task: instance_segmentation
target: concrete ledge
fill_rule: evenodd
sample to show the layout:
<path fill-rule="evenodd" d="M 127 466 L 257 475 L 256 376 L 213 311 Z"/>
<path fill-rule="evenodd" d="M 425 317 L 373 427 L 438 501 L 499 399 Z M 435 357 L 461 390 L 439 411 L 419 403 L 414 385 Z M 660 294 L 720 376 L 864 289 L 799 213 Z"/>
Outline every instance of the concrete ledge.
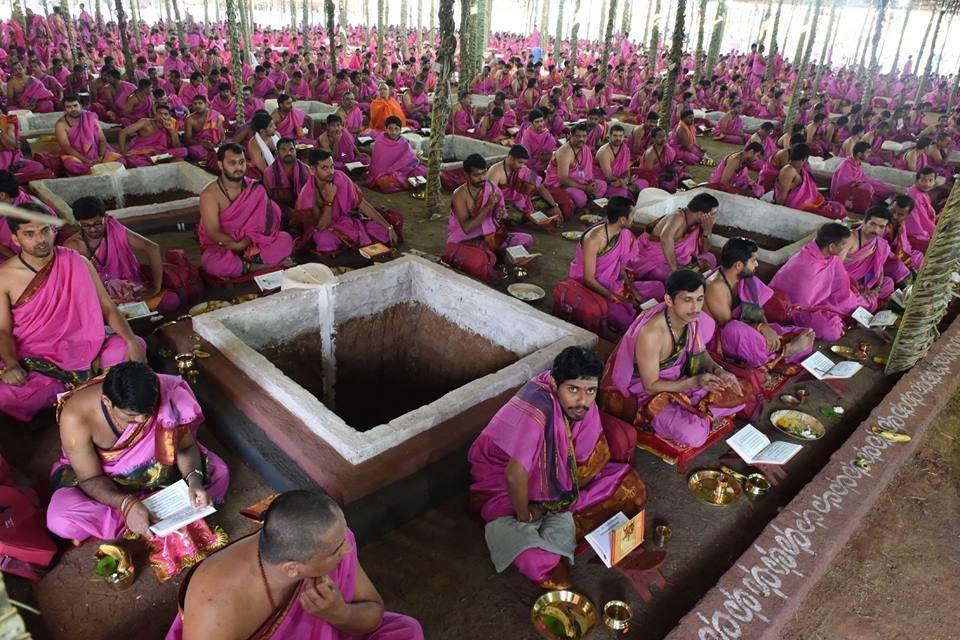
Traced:
<path fill-rule="evenodd" d="M 776 640 L 797 610 L 902 466 L 910 459 L 936 416 L 960 385 L 960 320 L 955 320 L 922 360 L 902 378 L 817 474 L 763 531 L 748 549 L 667 636 L 668 640 L 712 639 Z M 914 438 L 908 443 L 891 443 L 869 432 L 874 425 L 906 431 Z M 861 456 L 872 465 L 866 472 L 852 463 Z"/>

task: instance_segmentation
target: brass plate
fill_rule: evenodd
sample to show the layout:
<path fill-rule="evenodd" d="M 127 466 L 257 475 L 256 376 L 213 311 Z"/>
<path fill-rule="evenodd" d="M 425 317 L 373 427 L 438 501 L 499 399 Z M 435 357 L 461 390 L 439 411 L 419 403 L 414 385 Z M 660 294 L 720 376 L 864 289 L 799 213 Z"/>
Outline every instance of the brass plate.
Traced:
<path fill-rule="evenodd" d="M 545 297 L 545 291 L 539 286 L 527 283 L 515 283 L 508 286 L 507 290 L 510 295 L 520 300 L 527 302 L 532 302 L 537 301 Z"/>
<path fill-rule="evenodd" d="M 586 637 L 597 624 L 597 611 L 591 601 L 580 593 L 565 590 L 547 592 L 534 603 L 531 613 L 531 621 L 540 636 L 549 640 L 579 640 Z"/>
<path fill-rule="evenodd" d="M 792 410 L 780 410 L 772 413 L 769 420 L 778 430 L 791 437 L 804 441 L 817 440 L 825 435 L 825 427 L 818 419 L 811 415 L 800 411 Z"/>
<path fill-rule="evenodd" d="M 594 214 L 584 214 L 580 216 L 580 221 L 589 224 L 594 224 L 601 221 L 603 218 L 602 216 Z"/>
<path fill-rule="evenodd" d="M 719 506 L 725 506 L 736 502 L 740 497 L 742 490 L 740 483 L 730 475 L 718 470 L 703 470 L 693 473 L 688 480 L 688 488 L 699 499 L 709 504 Z"/>
<path fill-rule="evenodd" d="M 864 354 L 858 350 L 844 345 L 834 345 L 829 348 L 831 352 L 839 356 L 849 360 L 862 361 L 866 359 L 866 354 Z"/>
<path fill-rule="evenodd" d="M 578 241 L 582 237 L 583 233 L 582 231 L 566 231 L 561 233 L 561 237 L 567 240 Z"/>

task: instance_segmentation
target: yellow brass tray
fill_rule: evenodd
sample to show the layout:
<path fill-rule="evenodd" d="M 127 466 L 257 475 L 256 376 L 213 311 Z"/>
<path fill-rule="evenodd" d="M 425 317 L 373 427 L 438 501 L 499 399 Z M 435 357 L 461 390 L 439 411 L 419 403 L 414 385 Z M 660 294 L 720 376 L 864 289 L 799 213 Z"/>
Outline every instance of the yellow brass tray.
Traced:
<path fill-rule="evenodd" d="M 706 503 L 718 506 L 724 506 L 734 503 L 740 498 L 742 491 L 740 483 L 730 475 L 718 470 L 702 470 L 692 474 L 688 480 L 688 487 L 695 496 Z"/>
<path fill-rule="evenodd" d="M 835 354 L 849 360 L 862 361 L 866 359 L 866 354 L 854 348 L 843 345 L 834 345 L 830 347 L 830 351 Z"/>
<path fill-rule="evenodd" d="M 590 634 L 597 622 L 597 611 L 591 601 L 580 593 L 566 590 L 550 591 L 536 600 L 531 611 L 531 621 L 540 636 L 549 640 L 580 640 Z"/>
<path fill-rule="evenodd" d="M 825 433 L 825 427 L 818 419 L 811 415 L 800 411 L 792 410 L 781 410 L 773 412 L 770 416 L 771 423 L 779 430 L 785 434 L 797 439 L 806 441 L 820 439 Z"/>

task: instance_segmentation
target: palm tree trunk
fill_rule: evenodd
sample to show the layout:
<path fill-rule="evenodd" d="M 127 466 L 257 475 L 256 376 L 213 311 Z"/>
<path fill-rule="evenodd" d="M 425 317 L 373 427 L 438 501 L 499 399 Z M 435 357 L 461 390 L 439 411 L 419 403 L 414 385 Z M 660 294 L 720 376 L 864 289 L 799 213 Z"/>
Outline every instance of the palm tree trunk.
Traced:
<path fill-rule="evenodd" d="M 606 31 L 604 41 L 602 60 L 604 61 L 600 66 L 600 81 L 606 83 L 610 65 L 606 61 L 610 61 L 615 26 L 617 6 L 617 0 L 610 0 L 607 13 Z M 680 0 L 682 3 L 686 0 Z"/>
<path fill-rule="evenodd" d="M 428 180 L 426 192 L 427 209 L 431 217 L 442 216 L 440 196 L 441 192 L 440 169 L 443 149 L 444 133 L 450 113 L 449 94 L 449 86 L 454 60 L 454 53 L 457 45 L 453 15 L 453 0 L 440 0 L 439 15 L 440 43 L 437 52 L 437 63 L 440 67 L 431 112 L 431 130 L 428 160 Z"/>
<path fill-rule="evenodd" d="M 68 37 L 68 42 L 73 60 L 75 61 L 79 60 L 79 53 L 80 53 L 74 31 L 74 23 L 70 11 L 69 0 L 61 0 L 61 12 L 65 25 Z"/>
<path fill-rule="evenodd" d="M 579 41 L 579 32 L 580 24 L 577 18 L 581 5 L 581 0 L 575 0 L 575 4 L 572 19 L 575 21 L 572 27 L 570 37 L 570 44 L 571 48 L 570 57 L 571 65 L 576 69 Z"/>
<path fill-rule="evenodd" d="M 697 40 L 695 52 L 695 62 L 694 87 L 695 89 L 703 75 L 703 50 L 705 22 L 708 0 L 700 0 L 698 21 Z"/>
<path fill-rule="evenodd" d="M 684 17 L 686 0 L 677 0 L 676 12 L 670 56 L 670 62 L 668 68 L 667 76 L 663 85 L 663 93 L 660 105 L 660 114 L 659 127 L 669 130 L 671 122 L 672 102 L 681 66 L 682 56 L 682 46 L 684 31 Z"/>
<path fill-rule="evenodd" d="M 768 57 L 766 63 L 766 68 L 764 78 L 764 82 L 769 81 L 772 75 L 776 56 L 778 52 L 778 39 L 777 41 L 780 20 L 782 11 L 783 0 L 778 0 L 778 2 L 771 31 L 771 36 L 770 40 Z"/>
<path fill-rule="evenodd" d="M 557 53 L 555 56 L 555 60 L 559 59 L 559 53 L 561 49 L 562 38 L 564 34 L 562 27 L 563 23 L 563 16 L 565 0 L 559 0 L 558 11 L 554 43 L 554 47 Z"/>
<path fill-rule="evenodd" d="M 302 5 L 302 29 L 305 49 L 310 50 L 312 47 L 312 35 L 310 23 L 310 5 L 309 0 L 303 0 Z"/>
<path fill-rule="evenodd" d="M 436 21 L 438 17 L 437 9 L 435 4 L 435 0 L 431 0 L 430 11 L 430 21 L 429 36 L 428 41 L 432 47 L 436 42 Z"/>
<path fill-rule="evenodd" d="M 459 45 L 460 49 L 458 93 L 459 97 L 463 97 L 469 93 L 474 71 L 472 56 L 473 50 L 471 41 L 473 33 L 473 17 L 471 13 L 471 5 L 473 0 L 461 0 L 461 15 L 459 31 Z"/>
<path fill-rule="evenodd" d="M 875 90 L 875 83 L 879 70 L 879 65 L 877 57 L 877 52 L 883 32 L 888 0 L 877 0 L 877 16 L 873 34 L 870 58 L 870 64 L 865 91 L 863 97 L 863 104 L 870 105 L 874 96 Z"/>
<path fill-rule="evenodd" d="M 915 104 L 919 104 L 924 94 L 927 82 L 932 71 L 935 47 L 944 15 L 947 9 L 947 3 L 944 2 L 940 4 L 932 37 L 930 41 L 930 50 L 924 70 L 924 72 L 920 79 L 914 101 Z"/>
<path fill-rule="evenodd" d="M 124 57 L 124 66 L 127 80 L 136 83 L 135 79 L 134 62 L 130 47 L 129 36 L 127 30 L 127 23 L 121 0 L 115 0 L 117 21 L 122 53 Z"/>
<path fill-rule="evenodd" d="M 401 40 L 400 47 L 401 54 L 404 60 L 408 59 L 407 27 L 407 22 L 408 0 L 401 0 L 400 35 Z"/>
<path fill-rule="evenodd" d="M 423 0 L 417 0 L 417 54 L 418 58 L 422 55 L 423 47 L 422 49 L 423 39 Z"/>
<path fill-rule="evenodd" d="M 335 39 L 336 32 L 335 17 L 335 7 L 334 0 L 325 0 L 326 14 L 326 26 L 328 38 L 329 56 L 329 60 L 331 68 L 331 72 L 334 76 L 338 71 L 337 59 L 337 53 Z"/>
<path fill-rule="evenodd" d="M 816 0 L 811 21 L 808 22 L 807 40 L 803 56 L 804 72 L 806 75 L 813 48 L 817 35 L 815 25 L 820 21 L 823 5 L 823 0 Z"/>
<path fill-rule="evenodd" d="M 164 0 L 164 6 L 166 18 L 166 27 L 169 32 L 173 27 L 173 22 L 171 9 L 170 0 Z"/>
<path fill-rule="evenodd" d="M 866 61 L 870 40 L 870 35 L 877 20 L 877 13 L 875 10 L 869 22 L 869 25 L 864 38 L 862 51 L 860 49 L 859 72 L 860 80 L 863 81 L 866 70 Z"/>
<path fill-rule="evenodd" d="M 95 19 L 97 24 L 97 28 L 99 32 L 103 33 L 103 17 L 101 7 L 101 0 L 95 0 Z M 19 1 L 17 4 L 19 5 Z"/>
<path fill-rule="evenodd" d="M 783 130 L 789 132 L 798 115 L 798 104 L 801 91 L 807 71 L 807 58 L 812 49 L 812 45 L 806 46 L 808 37 L 812 40 L 814 36 L 814 27 L 823 0 L 816 0 L 816 14 L 811 9 L 808 13 L 805 29 L 801 34 L 798 44 L 798 56 L 795 60 L 796 75 Z"/>
<path fill-rule="evenodd" d="M 825 70 L 827 66 L 827 61 L 828 49 L 831 45 L 836 22 L 837 8 L 837 4 L 838 0 L 832 0 L 831 5 L 830 17 L 826 34 L 818 63 L 818 67 L 814 82 L 814 90 L 819 92 Z"/>
<path fill-rule="evenodd" d="M 651 19 L 652 7 L 648 1 L 645 5 L 645 19 L 644 30 L 640 42 L 641 44 L 649 42 L 649 35 L 651 23 Z"/>
<path fill-rule="evenodd" d="M 377 0 L 377 60 L 379 61 L 385 59 L 384 44 L 384 31 L 386 26 L 384 18 L 385 6 L 384 0 Z"/>
<path fill-rule="evenodd" d="M 916 67 L 915 72 L 919 69 L 932 28 L 933 25 L 936 20 L 938 3 L 934 5 L 934 6 L 931 12 L 931 16 L 926 28 L 916 60 Z"/>
<path fill-rule="evenodd" d="M 625 0 L 623 10 L 621 26 L 621 34 L 623 38 L 628 39 L 631 27 L 633 8 L 633 0 Z"/>
<path fill-rule="evenodd" d="M 289 8 L 290 18 L 290 28 L 291 34 L 296 34 L 297 30 L 297 8 L 296 0 L 290 0 Z"/>
<path fill-rule="evenodd" d="M 797 45 L 795 53 L 792 59 L 794 66 L 798 65 L 802 59 L 806 40 L 805 36 L 810 35 L 809 26 L 813 12 L 813 3 L 809 2 L 803 24 L 806 30 L 802 33 Z"/>
<path fill-rule="evenodd" d="M 179 8 L 178 0 L 171 0 L 172 5 L 176 22 L 177 35 L 180 48 L 186 46 L 186 39 L 184 25 Z"/>
<path fill-rule="evenodd" d="M 725 0 L 718 0 L 717 12 L 714 20 L 704 73 L 704 77 L 708 78 L 712 77 L 713 73 L 719 53 L 725 28 L 726 12 L 726 5 Z"/>
<path fill-rule="evenodd" d="M 890 73 L 897 73 L 898 69 L 899 56 L 901 51 L 904 37 L 909 21 L 910 15 L 913 9 L 915 0 L 911 0 L 907 7 L 905 15 L 893 61 Z"/>
<path fill-rule="evenodd" d="M 238 22 L 238 8 L 237 0 L 225 0 L 225 5 L 231 56 L 231 68 L 235 90 L 236 112 L 236 121 L 238 126 L 244 123 L 242 66 L 241 39 Z"/>
<path fill-rule="evenodd" d="M 648 54 L 648 66 L 650 67 L 652 75 L 656 75 L 658 56 L 659 27 L 661 20 L 660 11 L 661 13 L 661 0 L 656 0 L 654 11 L 652 28 L 650 35 Z"/>

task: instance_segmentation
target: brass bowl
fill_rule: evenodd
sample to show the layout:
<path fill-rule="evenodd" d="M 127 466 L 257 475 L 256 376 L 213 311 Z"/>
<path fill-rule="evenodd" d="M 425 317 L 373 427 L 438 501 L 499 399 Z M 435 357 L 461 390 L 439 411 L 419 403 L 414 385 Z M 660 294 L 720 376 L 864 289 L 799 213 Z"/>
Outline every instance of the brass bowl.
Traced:
<path fill-rule="evenodd" d="M 721 466 L 721 471 L 732 476 L 740 483 L 748 497 L 755 499 L 762 497 L 769 491 L 771 485 L 765 476 L 760 473 L 750 473 L 749 475 L 740 473 L 726 466 Z"/>
<path fill-rule="evenodd" d="M 189 353 L 180 353 L 174 356 L 178 370 L 182 373 L 193 368 L 195 365 L 195 355 L 191 352 Z"/>
<path fill-rule="evenodd" d="M 411 193 L 411 197 L 415 199 L 421 200 L 425 200 L 426 198 L 426 192 L 424 191 L 415 191 Z"/>
<path fill-rule="evenodd" d="M 613 600 L 606 603 L 603 608 L 603 621 L 606 627 L 615 633 L 622 634 L 628 633 L 633 614 L 631 607 L 626 602 L 618 600 Z"/>
<path fill-rule="evenodd" d="M 770 416 L 770 420 L 774 427 L 789 436 L 803 441 L 816 440 L 822 437 L 825 433 L 825 426 L 812 415 L 803 412 L 792 410 L 781 410 L 773 412 Z"/>
<path fill-rule="evenodd" d="M 569 590 L 549 591 L 536 600 L 531 610 L 531 621 L 540 636 L 549 640 L 580 640 L 588 635 L 597 624 L 597 610 L 590 600 L 583 595 Z"/>
<path fill-rule="evenodd" d="M 659 547 L 664 547 L 668 541 L 672 538 L 672 531 L 668 525 L 659 525 L 655 527 L 655 535 L 657 543 Z"/>
<path fill-rule="evenodd" d="M 718 470 L 703 470 L 693 473 L 688 480 L 688 488 L 699 499 L 709 504 L 717 506 L 725 506 L 736 502 L 740 497 L 742 489 L 738 481 L 728 474 Z"/>

